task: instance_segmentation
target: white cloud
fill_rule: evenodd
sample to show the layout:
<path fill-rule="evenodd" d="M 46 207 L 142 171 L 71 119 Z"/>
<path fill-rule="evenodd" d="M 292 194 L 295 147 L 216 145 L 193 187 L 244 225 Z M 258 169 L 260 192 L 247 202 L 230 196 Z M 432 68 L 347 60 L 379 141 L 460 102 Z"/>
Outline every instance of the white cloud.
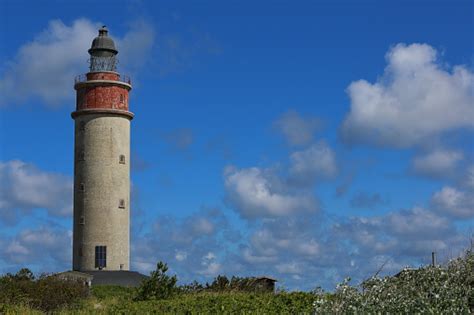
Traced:
<path fill-rule="evenodd" d="M 315 201 L 311 196 L 304 194 L 292 194 L 279 183 L 278 180 L 270 170 L 263 170 L 255 167 L 244 169 L 239 169 L 228 167 L 224 173 L 225 181 L 225 186 L 227 193 L 228 200 L 234 207 L 238 211 L 245 217 L 249 218 L 262 217 L 285 216 L 301 212 L 311 212 L 316 210 L 316 205 Z"/>
<path fill-rule="evenodd" d="M 0 257 L 8 264 L 16 264 L 25 267 L 33 268 L 39 271 L 48 272 L 56 271 L 60 268 L 67 268 L 71 261 L 71 241 L 72 235 L 71 231 L 43 226 L 37 229 L 27 229 L 20 231 L 16 236 L 6 241 L 6 245 L 2 250 L 0 247 Z"/>
<path fill-rule="evenodd" d="M 443 214 L 463 219 L 463 218 L 467 218 L 474 217 L 474 194 L 469 192 L 459 190 L 453 187 L 445 186 L 439 191 L 434 194 L 431 201 L 434 208 L 438 210 L 442 214 Z"/>
<path fill-rule="evenodd" d="M 317 130 L 321 123 L 319 119 L 312 117 L 303 117 L 298 113 L 294 111 L 289 111 L 284 114 L 274 123 L 274 127 L 282 134 L 290 145 L 305 145 L 311 143 L 313 139 L 314 133 Z"/>
<path fill-rule="evenodd" d="M 14 60 L 7 63 L 6 71 L 0 76 L 0 93 L 2 97 L 0 105 L 9 105 L 13 103 L 23 103 L 29 99 L 38 100 L 49 106 L 60 106 L 66 104 L 71 104 L 75 94 L 73 87 L 74 77 L 88 71 L 87 61 L 89 56 L 87 51 L 90 47 L 93 38 L 97 36 L 97 31 L 101 24 L 87 19 L 77 19 L 70 25 L 66 25 L 60 20 L 54 20 L 50 21 L 47 28 L 40 33 L 31 41 L 21 46 L 18 50 Z M 111 36 L 116 39 L 119 52 L 119 60 L 133 70 L 143 63 L 151 48 L 154 34 L 153 29 L 150 25 L 144 22 L 131 24 L 131 29 L 122 38 L 115 36 L 112 29 Z"/>
<path fill-rule="evenodd" d="M 301 266 L 294 262 L 290 262 L 292 263 L 284 263 L 276 265 L 276 269 L 279 273 L 288 274 L 301 274 L 304 272 L 301 267 Z"/>
<path fill-rule="evenodd" d="M 398 44 L 389 50 L 386 57 L 388 63 L 383 77 L 373 84 L 363 80 L 356 81 L 350 84 L 348 91 L 351 102 L 351 109 L 344 121 L 341 130 L 343 139 L 349 142 L 359 142 L 385 146 L 406 147 L 421 143 L 444 132 L 466 127 L 470 128 L 474 127 L 474 74 L 464 66 L 454 66 L 451 72 L 443 68 L 437 58 L 437 50 L 426 44 Z"/>
<path fill-rule="evenodd" d="M 324 142 L 322 141 L 312 145 L 308 148 L 304 150 L 295 152 L 290 155 L 290 180 L 302 183 L 311 183 L 316 180 L 326 178 L 330 178 L 336 175 L 338 170 L 334 151 Z"/>
<path fill-rule="evenodd" d="M 438 149 L 425 155 L 415 157 L 412 162 L 412 167 L 415 173 L 425 176 L 438 178 L 442 177 L 446 177 L 452 175 L 455 170 L 457 165 L 464 157 L 462 152 L 455 151 L 451 151 Z"/>
<path fill-rule="evenodd" d="M 183 261 L 187 259 L 187 253 L 182 251 L 180 251 L 176 253 L 175 258 L 178 261 Z"/>
<path fill-rule="evenodd" d="M 193 222 L 191 226 L 195 234 L 211 234 L 214 230 L 214 226 L 212 222 L 206 218 L 202 217 L 193 220 Z"/>
<path fill-rule="evenodd" d="M 216 255 L 212 252 L 208 252 L 207 254 L 202 257 L 201 262 L 202 269 L 198 270 L 197 273 L 206 276 L 216 276 L 222 269 L 222 265 L 215 261 L 216 259 Z"/>
<path fill-rule="evenodd" d="M 72 213 L 72 180 L 64 175 L 46 172 L 38 169 L 33 165 L 17 160 L 5 162 L 0 162 L 0 181 L 2 184 L 0 187 L 0 217 L 7 218 L 18 210 L 28 211 L 33 209 L 40 208 L 46 209 L 50 215 L 59 216 L 70 216 Z"/>
<path fill-rule="evenodd" d="M 463 182 L 462 184 L 469 189 L 474 190 L 474 165 L 470 165 L 467 169 L 466 173 L 462 181 Z"/>
<path fill-rule="evenodd" d="M 380 222 L 384 227 L 388 231 L 395 236 L 402 238 L 416 239 L 417 238 L 436 238 L 452 230 L 452 226 L 449 220 L 443 217 L 438 216 L 436 213 L 419 207 L 414 207 L 414 208 L 391 213 L 384 218 L 380 218 L 383 222 Z"/>

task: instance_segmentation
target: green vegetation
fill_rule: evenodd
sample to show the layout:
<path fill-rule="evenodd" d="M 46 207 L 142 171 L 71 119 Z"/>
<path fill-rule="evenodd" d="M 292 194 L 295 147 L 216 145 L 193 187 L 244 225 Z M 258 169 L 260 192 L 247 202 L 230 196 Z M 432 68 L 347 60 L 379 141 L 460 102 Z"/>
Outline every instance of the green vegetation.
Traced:
<path fill-rule="evenodd" d="M 78 282 L 66 282 L 54 277 L 43 275 L 36 279 L 31 271 L 24 268 L 14 275 L 8 274 L 0 278 L 0 314 L 5 313 L 15 313 L 27 307 L 37 310 L 48 312 L 58 309 L 67 307 L 72 309 L 78 306 L 80 301 L 89 296 L 89 290 Z"/>
<path fill-rule="evenodd" d="M 426 267 L 415 270 L 407 270 L 394 277 L 376 278 L 368 279 L 358 286 L 351 286 L 348 279 L 338 286 L 334 292 L 328 293 L 318 289 L 311 292 L 285 292 L 269 293 L 255 292 L 252 286 L 252 278 L 244 278 L 217 276 L 212 283 L 203 285 L 196 282 L 183 286 L 178 286 L 176 277 L 167 275 L 167 265 L 160 262 L 149 278 L 138 289 L 115 286 L 94 286 L 89 295 L 87 289 L 79 283 L 61 281 L 55 277 L 41 276 L 37 280 L 29 270 L 23 269 L 14 275 L 8 274 L 0 278 L 0 314 L 40 314 L 44 312 L 64 314 L 68 313 L 87 314 L 91 313 L 108 314 L 306 314 L 380 314 L 384 313 L 399 314 L 469 314 L 474 306 L 474 253 L 468 250 L 463 257 L 454 260 L 443 267 Z"/>

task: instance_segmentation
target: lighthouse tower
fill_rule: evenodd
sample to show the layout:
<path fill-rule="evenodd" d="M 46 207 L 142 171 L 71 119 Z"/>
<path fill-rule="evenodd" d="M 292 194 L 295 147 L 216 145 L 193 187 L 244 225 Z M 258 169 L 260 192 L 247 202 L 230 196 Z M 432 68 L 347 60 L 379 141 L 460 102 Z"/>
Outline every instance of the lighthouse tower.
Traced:
<path fill-rule="evenodd" d="M 118 52 L 113 40 L 108 36 L 108 32 L 104 25 L 99 31 L 99 35 L 93 40 L 90 50 L 90 70 L 87 74 L 76 77 L 74 87 L 77 92 L 76 109 L 71 115 L 75 122 L 74 171 L 73 265 L 74 271 L 90 271 L 99 270 L 104 271 L 129 270 L 130 264 L 129 236 L 130 232 L 130 123 L 134 115 L 129 110 L 129 92 L 132 87 L 129 79 L 118 73 L 116 69 Z"/>

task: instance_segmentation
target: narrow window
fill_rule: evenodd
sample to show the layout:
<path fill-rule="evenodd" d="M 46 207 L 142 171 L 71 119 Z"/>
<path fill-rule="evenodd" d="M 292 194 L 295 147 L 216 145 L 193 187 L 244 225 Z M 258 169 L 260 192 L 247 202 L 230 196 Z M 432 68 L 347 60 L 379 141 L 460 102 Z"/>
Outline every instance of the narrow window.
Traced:
<path fill-rule="evenodd" d="M 120 94 L 120 103 L 124 103 L 124 95 L 122 94 Z"/>
<path fill-rule="evenodd" d="M 81 131 L 85 131 L 85 127 L 86 123 L 83 121 L 81 121 L 79 126 L 79 130 Z"/>
<path fill-rule="evenodd" d="M 124 199 L 120 199 L 119 202 L 119 208 L 120 208 L 124 209 L 125 207 L 125 200 Z"/>
<path fill-rule="evenodd" d="M 123 270 L 124 264 L 120 264 L 120 270 Z"/>
<path fill-rule="evenodd" d="M 85 184 L 84 183 L 80 183 L 79 188 L 80 192 L 85 192 Z"/>
<path fill-rule="evenodd" d="M 85 161 L 85 152 L 83 151 L 81 151 L 78 156 L 78 161 Z"/>
<path fill-rule="evenodd" d="M 120 155 L 119 158 L 119 163 L 121 164 L 125 164 L 125 155 Z"/>
<path fill-rule="evenodd" d="M 96 246 L 95 249 L 95 268 L 97 268 L 101 269 L 106 267 L 106 246 Z"/>
<path fill-rule="evenodd" d="M 78 222 L 82 225 L 85 225 L 85 217 L 83 216 L 80 217 L 80 222 Z"/>
<path fill-rule="evenodd" d="M 83 256 L 83 248 L 82 243 L 79 247 L 78 253 L 80 258 L 81 257 Z"/>

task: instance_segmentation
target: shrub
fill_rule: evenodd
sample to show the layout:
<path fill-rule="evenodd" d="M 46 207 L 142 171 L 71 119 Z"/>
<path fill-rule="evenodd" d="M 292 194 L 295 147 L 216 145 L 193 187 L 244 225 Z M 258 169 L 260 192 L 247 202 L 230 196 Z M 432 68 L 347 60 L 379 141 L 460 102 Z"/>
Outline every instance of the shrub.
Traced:
<path fill-rule="evenodd" d="M 268 293 L 253 293 L 231 292 L 224 293 L 206 292 L 177 295 L 171 298 L 159 300 L 140 301 L 131 303 L 127 301 L 112 305 L 107 311 L 113 314 L 218 314 L 313 314 L 313 308 L 312 303 L 315 297 L 311 293 L 297 292 L 276 294 Z"/>
<path fill-rule="evenodd" d="M 138 290 L 135 300 L 141 301 L 145 300 L 158 299 L 165 299 L 170 297 L 177 293 L 178 289 L 176 285 L 177 281 L 177 276 L 170 276 L 166 275 L 168 268 L 167 264 L 160 261 L 157 264 L 156 270 L 151 272 L 150 278 L 143 280 Z"/>
<path fill-rule="evenodd" d="M 0 304 L 7 305 L 24 305 L 47 312 L 66 307 L 73 307 L 79 300 L 88 296 L 88 288 L 79 282 L 65 281 L 55 277 L 44 275 L 36 279 L 31 271 L 27 269 L 22 269 L 14 275 L 8 274 L 0 278 Z"/>
<path fill-rule="evenodd" d="M 130 287 L 126 287 L 115 285 L 96 285 L 91 288 L 92 294 L 95 297 L 100 300 L 111 298 L 125 299 L 130 300 L 136 295 L 136 288 Z"/>
<path fill-rule="evenodd" d="M 466 255 L 452 261 L 444 268 L 431 266 L 413 270 L 405 270 L 396 276 L 381 278 L 374 277 L 365 281 L 358 287 L 349 286 L 349 278 L 338 286 L 334 294 L 326 294 L 322 291 L 316 292 L 316 298 L 314 305 L 316 313 L 351 314 L 365 313 L 369 314 L 380 313 L 431 313 L 468 314 L 473 307 L 474 295 L 474 255 L 471 251 L 467 251 Z"/>

